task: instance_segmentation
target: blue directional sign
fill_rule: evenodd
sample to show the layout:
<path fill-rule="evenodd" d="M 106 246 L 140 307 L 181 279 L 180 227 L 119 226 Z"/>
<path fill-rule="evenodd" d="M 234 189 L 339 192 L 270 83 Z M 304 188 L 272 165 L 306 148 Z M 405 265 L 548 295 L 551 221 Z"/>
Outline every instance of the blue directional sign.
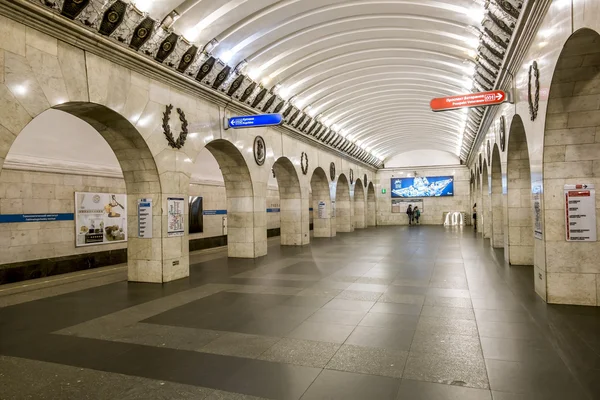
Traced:
<path fill-rule="evenodd" d="M 241 116 L 230 118 L 228 120 L 228 127 L 235 129 L 257 127 L 272 126 L 282 124 L 283 118 L 281 114 L 260 114 L 262 115 Z"/>

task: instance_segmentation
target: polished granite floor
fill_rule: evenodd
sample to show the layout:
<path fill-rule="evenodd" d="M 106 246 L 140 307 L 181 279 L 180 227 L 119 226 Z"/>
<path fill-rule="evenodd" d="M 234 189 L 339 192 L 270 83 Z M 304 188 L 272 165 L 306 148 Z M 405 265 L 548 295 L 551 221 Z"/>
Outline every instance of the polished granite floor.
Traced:
<path fill-rule="evenodd" d="M 534 295 L 532 268 L 505 266 L 501 251 L 494 250 L 470 229 L 419 226 L 371 228 L 329 239 L 314 239 L 311 245 L 299 248 L 281 248 L 276 239 L 269 242 L 269 256 L 256 260 L 227 260 L 224 250 L 192 257 L 191 278 L 164 285 L 101 281 L 87 288 L 70 281 L 41 295 L 32 292 L 0 303 L 0 399 L 259 399 L 554 400 L 600 399 L 600 313 L 597 308 L 547 306 Z"/>

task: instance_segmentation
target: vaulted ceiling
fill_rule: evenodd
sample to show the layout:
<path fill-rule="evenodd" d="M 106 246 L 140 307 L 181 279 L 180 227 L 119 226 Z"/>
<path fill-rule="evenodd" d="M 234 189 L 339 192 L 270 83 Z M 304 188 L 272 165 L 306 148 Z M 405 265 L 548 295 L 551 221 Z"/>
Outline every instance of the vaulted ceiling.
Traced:
<path fill-rule="evenodd" d="M 518 0 L 134 0 L 130 5 L 140 16 L 128 11 L 121 28 L 104 23 L 109 12 L 119 11 L 114 2 L 96 1 L 103 4 L 96 12 L 106 15 L 101 25 L 84 14 L 76 17 L 87 26 L 98 26 L 100 33 L 111 36 L 122 43 L 223 92 L 261 112 L 283 112 L 287 125 L 374 165 L 406 151 L 428 149 L 446 151 L 466 159 L 479 128 L 483 113 L 482 109 L 460 110 L 433 114 L 428 105 L 432 98 L 492 89 L 502 64 L 523 3 Z M 142 28 L 152 28 L 151 40 L 136 37 Z M 147 24 L 148 17 L 157 23 Z"/>

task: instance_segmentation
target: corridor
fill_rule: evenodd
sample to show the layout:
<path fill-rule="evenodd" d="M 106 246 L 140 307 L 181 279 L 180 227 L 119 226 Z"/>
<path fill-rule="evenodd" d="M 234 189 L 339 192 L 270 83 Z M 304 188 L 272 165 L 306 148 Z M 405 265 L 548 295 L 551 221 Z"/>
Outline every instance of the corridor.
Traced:
<path fill-rule="evenodd" d="M 269 240 L 268 256 L 253 260 L 227 259 L 226 249 L 190 255 L 190 277 L 167 284 L 151 285 L 121 281 L 67 293 L 70 282 L 47 291 L 48 297 L 33 301 L 37 291 L 21 294 L 20 303 L 0 308 L 0 399 L 261 399 L 554 400 L 599 399 L 600 347 L 600 309 L 547 305 L 534 293 L 532 267 L 507 267 L 501 250 L 490 249 L 489 242 L 469 229 L 419 226 L 370 228 L 331 238 L 315 238 L 305 247 L 280 247 L 279 239 Z M 0 304 L 11 304 L 9 298 L 0 291 Z"/>

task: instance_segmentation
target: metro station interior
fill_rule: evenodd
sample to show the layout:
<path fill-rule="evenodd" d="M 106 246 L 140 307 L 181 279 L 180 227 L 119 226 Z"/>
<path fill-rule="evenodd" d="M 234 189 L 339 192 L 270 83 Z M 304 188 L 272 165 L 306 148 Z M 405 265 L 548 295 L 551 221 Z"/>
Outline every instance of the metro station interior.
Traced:
<path fill-rule="evenodd" d="M 600 184 L 600 0 L 0 0 L 0 399 L 256 399 L 525 400 L 600 400 L 600 282 L 599 207 L 594 185 Z"/>

